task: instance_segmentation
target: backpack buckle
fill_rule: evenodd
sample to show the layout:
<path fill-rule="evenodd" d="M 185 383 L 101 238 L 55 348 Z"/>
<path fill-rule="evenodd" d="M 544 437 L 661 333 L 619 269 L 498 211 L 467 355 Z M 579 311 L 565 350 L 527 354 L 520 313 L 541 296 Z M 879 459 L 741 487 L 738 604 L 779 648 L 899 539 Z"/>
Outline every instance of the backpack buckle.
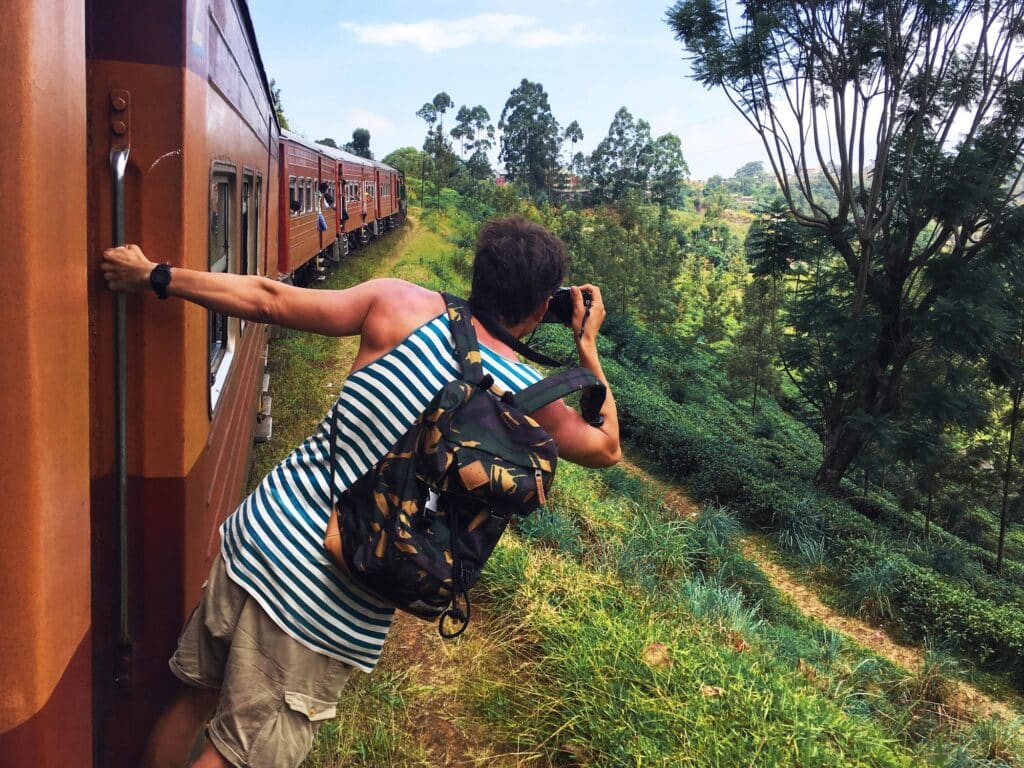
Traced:
<path fill-rule="evenodd" d="M 429 523 L 437 518 L 438 514 L 438 508 L 440 496 L 433 488 L 427 487 L 427 497 L 421 511 L 421 516 L 423 520 Z"/>

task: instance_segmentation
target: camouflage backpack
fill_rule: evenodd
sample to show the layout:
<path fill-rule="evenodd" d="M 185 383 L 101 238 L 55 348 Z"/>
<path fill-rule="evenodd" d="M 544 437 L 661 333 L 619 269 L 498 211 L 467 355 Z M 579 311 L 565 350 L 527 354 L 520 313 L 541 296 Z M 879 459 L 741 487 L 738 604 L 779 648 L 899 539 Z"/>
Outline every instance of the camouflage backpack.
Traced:
<path fill-rule="evenodd" d="M 463 632 L 470 619 L 469 589 L 473 586 L 513 514 L 527 515 L 544 504 L 556 469 L 557 448 L 553 440 L 528 414 L 572 392 L 583 391 L 583 413 L 598 414 L 606 393 L 604 387 L 591 372 L 578 368 L 557 373 L 515 394 L 499 391 L 491 376 L 484 373 L 468 307 L 463 300 L 443 293 L 463 378 L 445 384 L 413 426 L 369 472 L 335 499 L 324 543 L 333 560 L 363 588 L 393 606 L 424 619 L 438 619 L 439 633 L 450 638 Z"/>

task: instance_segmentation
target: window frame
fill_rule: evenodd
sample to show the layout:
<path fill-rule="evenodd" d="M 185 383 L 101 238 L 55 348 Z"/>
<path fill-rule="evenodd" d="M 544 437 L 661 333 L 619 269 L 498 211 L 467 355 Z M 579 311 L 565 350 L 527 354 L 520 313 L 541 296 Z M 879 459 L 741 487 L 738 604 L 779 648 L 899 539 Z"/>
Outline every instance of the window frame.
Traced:
<path fill-rule="evenodd" d="M 211 166 L 209 178 L 208 219 L 208 254 L 207 269 L 211 272 L 237 273 L 240 259 L 240 250 L 238 246 L 239 227 L 235 223 L 236 216 L 240 223 L 241 205 L 237 168 L 232 164 L 217 160 Z M 238 319 L 207 309 L 207 371 L 208 415 L 212 421 L 231 370 L 241 329 Z M 211 261 L 215 254 L 213 237 L 217 237 L 217 244 L 226 246 L 226 253 Z M 217 233 L 213 227 L 212 216 L 215 211 L 213 203 L 215 193 L 217 200 Z M 220 190 L 226 186 L 226 194 L 222 197 Z M 222 318 L 223 325 L 218 326 L 218 318 Z M 223 328 L 223 335 L 218 332 L 218 327 Z M 215 332 L 219 337 L 215 341 Z"/>

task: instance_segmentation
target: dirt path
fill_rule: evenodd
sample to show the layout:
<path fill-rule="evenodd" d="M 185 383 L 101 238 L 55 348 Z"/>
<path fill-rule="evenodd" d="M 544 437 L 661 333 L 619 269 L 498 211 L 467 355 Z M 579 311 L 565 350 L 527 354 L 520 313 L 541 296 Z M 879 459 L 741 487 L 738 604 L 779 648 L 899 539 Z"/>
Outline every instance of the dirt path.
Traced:
<path fill-rule="evenodd" d="M 908 671 L 919 672 L 924 666 L 924 654 L 921 648 L 899 643 L 883 628 L 856 617 L 852 617 L 838 612 L 821 601 L 813 589 L 802 583 L 785 568 L 770 558 L 769 547 L 752 535 L 742 538 L 741 545 L 744 556 L 756 563 L 775 588 L 787 596 L 801 612 Z M 956 687 L 955 708 L 973 720 L 985 720 L 995 714 L 1005 720 L 1012 720 L 1020 714 L 1004 702 L 993 699 L 973 686 L 963 681 L 952 681 Z M 664 504 L 687 519 L 699 514 L 700 506 L 676 486 L 660 481 L 638 465 L 624 458 L 619 465 L 628 472 L 641 477 L 658 489 Z"/>

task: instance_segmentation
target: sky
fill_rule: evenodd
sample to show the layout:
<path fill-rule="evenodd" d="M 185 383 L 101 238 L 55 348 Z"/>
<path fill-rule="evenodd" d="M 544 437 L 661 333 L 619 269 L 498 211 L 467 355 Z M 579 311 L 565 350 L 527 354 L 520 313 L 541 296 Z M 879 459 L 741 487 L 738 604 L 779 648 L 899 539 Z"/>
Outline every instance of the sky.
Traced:
<path fill-rule="evenodd" d="M 654 137 L 669 132 L 679 135 L 692 179 L 705 179 L 714 174 L 730 176 L 747 161 L 766 159 L 758 137 L 719 90 L 708 91 L 690 78 L 690 66 L 664 19 L 671 0 L 509 0 L 505 2 L 384 0 L 371 3 L 342 3 L 325 0 L 250 0 L 249 5 L 267 74 L 281 88 L 283 108 L 292 129 L 313 140 L 330 137 L 343 144 L 358 126 L 371 132 L 371 148 L 378 159 L 400 146 L 422 147 L 427 125 L 414 113 L 440 91 L 448 92 L 456 107 L 445 116 L 446 131 L 454 126 L 454 113 L 461 104 L 486 106 L 496 127 L 506 99 L 524 77 L 544 85 L 553 114 L 563 128 L 577 119 L 585 137 L 575 148 L 588 154 L 606 134 L 614 113 L 622 106 L 650 123 Z"/>

